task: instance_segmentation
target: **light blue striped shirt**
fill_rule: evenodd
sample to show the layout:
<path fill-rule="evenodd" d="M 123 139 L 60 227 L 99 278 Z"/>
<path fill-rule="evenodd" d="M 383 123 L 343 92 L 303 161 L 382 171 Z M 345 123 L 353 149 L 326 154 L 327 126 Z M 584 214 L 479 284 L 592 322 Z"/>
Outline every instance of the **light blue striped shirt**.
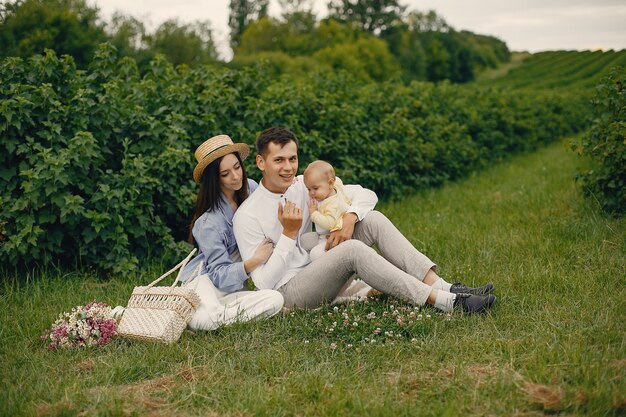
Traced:
<path fill-rule="evenodd" d="M 238 249 L 233 232 L 232 218 L 235 214 L 222 193 L 219 206 L 213 211 L 207 211 L 198 218 L 193 226 L 192 233 L 199 248 L 199 254 L 185 266 L 180 278 L 182 282 L 186 281 L 199 265 L 202 265 L 200 274 L 207 274 L 216 288 L 226 292 L 240 291 L 248 278 L 242 261 L 234 262 L 231 257 Z M 250 194 L 259 186 L 255 181 L 248 179 Z"/>

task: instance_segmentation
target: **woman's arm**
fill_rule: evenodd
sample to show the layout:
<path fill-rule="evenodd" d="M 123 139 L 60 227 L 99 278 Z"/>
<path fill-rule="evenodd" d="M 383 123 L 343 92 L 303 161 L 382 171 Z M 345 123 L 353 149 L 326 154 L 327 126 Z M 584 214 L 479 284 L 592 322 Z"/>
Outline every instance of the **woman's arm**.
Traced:
<path fill-rule="evenodd" d="M 223 291 L 230 292 L 241 290 L 248 276 L 243 262 L 233 262 L 230 258 L 227 247 L 228 243 L 228 227 L 224 221 L 224 225 L 220 225 L 217 219 L 200 217 L 196 222 L 193 229 L 193 234 L 200 250 L 205 255 L 205 265 L 208 275 L 215 287 Z"/>

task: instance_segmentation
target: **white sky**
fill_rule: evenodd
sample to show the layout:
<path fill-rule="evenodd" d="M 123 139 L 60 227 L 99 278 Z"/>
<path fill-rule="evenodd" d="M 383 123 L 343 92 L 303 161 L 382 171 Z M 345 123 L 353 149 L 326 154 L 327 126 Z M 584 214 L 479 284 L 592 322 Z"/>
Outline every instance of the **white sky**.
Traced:
<path fill-rule="evenodd" d="M 400 3 L 408 6 L 408 10 L 426 11 L 433 9 L 457 30 L 469 30 L 476 33 L 496 36 L 506 42 L 510 50 L 535 52 L 547 50 L 563 50 L 609 49 L 620 50 L 626 48 L 626 0 L 434 0 L 404 0 Z M 100 8 L 102 17 L 108 20 L 116 10 L 145 22 L 148 30 L 152 30 L 167 19 L 176 18 L 184 24 L 198 20 L 209 21 L 223 58 L 229 59 L 232 54 L 228 46 L 228 0 L 98 0 L 88 0 Z M 328 0 L 311 0 L 318 17 L 326 16 Z M 278 17 L 281 12 L 277 0 L 270 0 L 270 15 Z"/>

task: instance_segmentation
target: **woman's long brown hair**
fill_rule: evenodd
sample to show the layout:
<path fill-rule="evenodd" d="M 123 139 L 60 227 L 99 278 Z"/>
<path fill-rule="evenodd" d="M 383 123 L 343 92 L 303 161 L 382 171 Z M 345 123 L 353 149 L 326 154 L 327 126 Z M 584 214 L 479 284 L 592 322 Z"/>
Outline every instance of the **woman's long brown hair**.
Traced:
<path fill-rule="evenodd" d="M 207 166 L 203 173 L 200 184 L 200 190 L 197 197 L 194 217 L 189 227 L 189 234 L 188 241 L 193 244 L 195 241 L 193 235 L 193 227 L 197 219 L 207 211 L 213 211 L 219 208 L 221 204 L 221 194 L 220 185 L 219 166 L 223 157 L 220 157 Z M 233 152 L 239 162 L 242 170 L 242 187 L 235 192 L 235 201 L 238 207 L 248 197 L 249 191 L 246 172 L 242 161 L 238 152 Z"/>

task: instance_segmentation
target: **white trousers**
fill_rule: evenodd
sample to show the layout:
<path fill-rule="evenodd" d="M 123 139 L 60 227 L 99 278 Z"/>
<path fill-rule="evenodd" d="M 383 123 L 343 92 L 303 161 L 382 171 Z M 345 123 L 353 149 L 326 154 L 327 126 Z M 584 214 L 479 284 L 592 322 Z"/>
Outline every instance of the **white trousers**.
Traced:
<path fill-rule="evenodd" d="M 188 286 L 196 291 L 201 301 L 199 306 L 188 324 L 188 329 L 209 331 L 236 322 L 244 322 L 255 319 L 268 318 L 280 312 L 284 303 L 282 294 L 274 290 L 240 291 L 229 293 L 221 291 L 214 286 L 206 273 L 195 278 Z"/>

